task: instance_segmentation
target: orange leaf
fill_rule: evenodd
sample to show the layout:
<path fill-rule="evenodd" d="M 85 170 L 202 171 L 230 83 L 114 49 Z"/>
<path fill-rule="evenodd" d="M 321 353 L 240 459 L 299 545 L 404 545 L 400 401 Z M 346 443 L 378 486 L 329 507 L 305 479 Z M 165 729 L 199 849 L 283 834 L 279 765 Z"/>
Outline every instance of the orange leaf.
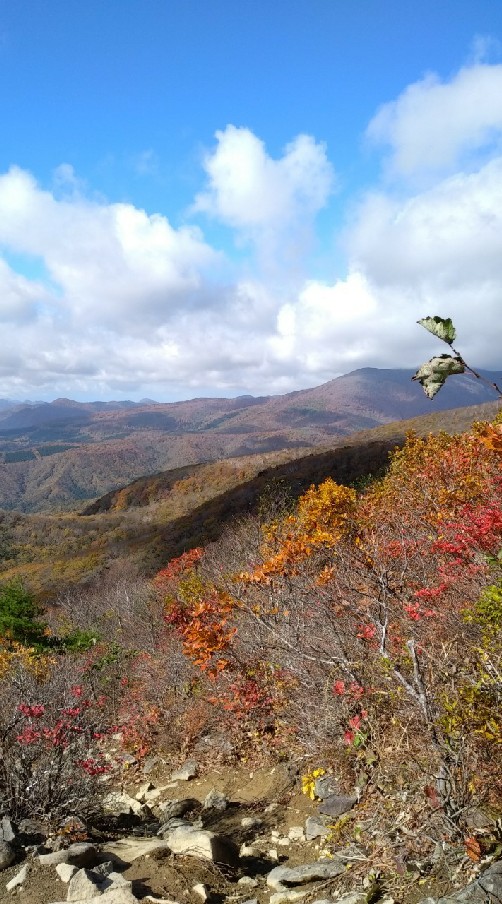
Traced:
<path fill-rule="evenodd" d="M 481 849 L 479 844 L 475 837 L 470 836 L 465 839 L 465 847 L 467 855 L 470 859 L 472 861 L 476 863 L 480 861 L 481 857 Z"/>

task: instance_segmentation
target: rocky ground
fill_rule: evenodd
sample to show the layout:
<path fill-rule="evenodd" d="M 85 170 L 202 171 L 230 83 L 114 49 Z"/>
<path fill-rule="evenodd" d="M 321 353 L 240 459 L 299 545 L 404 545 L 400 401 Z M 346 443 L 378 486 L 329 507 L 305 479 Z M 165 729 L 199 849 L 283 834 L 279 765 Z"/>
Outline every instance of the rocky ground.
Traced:
<path fill-rule="evenodd" d="M 502 904 L 502 860 L 473 863 L 470 873 L 457 871 L 457 879 L 427 886 L 427 882 L 403 883 L 398 895 L 382 883 L 374 864 L 368 861 L 364 849 L 355 843 L 337 849 L 329 840 L 330 826 L 346 812 L 359 805 L 357 798 L 343 795 L 330 775 L 318 778 L 316 802 L 302 793 L 297 772 L 286 766 L 255 770 L 229 767 L 199 775 L 197 764 L 189 762 L 176 772 L 164 774 L 161 763 L 152 762 L 146 774 L 133 776 L 124 788 L 105 794 L 106 815 L 101 823 L 86 828 L 76 816 L 67 820 L 58 835 L 47 837 L 41 826 L 26 821 L 17 826 L 4 816 L 0 831 L 0 904 L 18 899 L 23 904 L 51 904 L 66 901 L 106 904 L 133 904 L 139 900 L 183 904 L 285 904 L 292 901 L 355 904 L 391 904 L 395 901 L 452 904 Z"/>

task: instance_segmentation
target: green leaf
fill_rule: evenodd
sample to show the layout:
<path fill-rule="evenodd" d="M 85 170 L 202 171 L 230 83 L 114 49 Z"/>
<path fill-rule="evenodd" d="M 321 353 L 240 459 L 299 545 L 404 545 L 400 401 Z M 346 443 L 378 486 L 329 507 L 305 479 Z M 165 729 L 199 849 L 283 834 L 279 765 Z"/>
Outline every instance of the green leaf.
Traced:
<path fill-rule="evenodd" d="M 441 340 L 451 346 L 455 339 L 456 335 L 456 331 L 450 318 L 445 319 L 438 316 L 429 316 L 416 322 Z"/>
<path fill-rule="evenodd" d="M 420 367 L 412 379 L 418 381 L 422 386 L 426 395 L 432 400 L 450 375 L 464 373 L 464 365 L 459 357 L 454 357 L 446 354 L 440 356 L 434 357 Z"/>

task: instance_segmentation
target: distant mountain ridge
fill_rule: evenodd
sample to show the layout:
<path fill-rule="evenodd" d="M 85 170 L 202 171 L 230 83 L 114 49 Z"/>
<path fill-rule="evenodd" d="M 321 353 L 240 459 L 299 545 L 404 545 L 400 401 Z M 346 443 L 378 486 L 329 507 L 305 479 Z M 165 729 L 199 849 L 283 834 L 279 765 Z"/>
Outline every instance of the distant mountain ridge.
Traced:
<path fill-rule="evenodd" d="M 18 402 L 7 399 L 0 399 L 0 434 L 7 431 L 34 428 L 67 422 L 89 423 L 99 420 L 111 419 L 129 426 L 147 426 L 149 418 L 146 412 L 151 412 L 151 424 L 155 429 L 198 430 L 214 430 L 231 421 L 232 427 L 250 425 L 254 430 L 258 425 L 271 429 L 287 426 L 336 426 L 341 415 L 358 417 L 369 422 L 361 426 L 375 426 L 383 422 L 426 414 L 433 410 L 443 410 L 491 401 L 496 398 L 491 387 L 467 374 L 450 380 L 431 404 L 419 386 L 411 381 L 414 372 L 410 370 L 367 368 L 359 369 L 312 388 L 294 391 L 284 395 L 259 397 L 244 395 L 234 398 L 196 398 L 184 401 L 161 403 L 146 399 L 136 402 L 130 400 L 79 402 L 66 398 L 58 398 L 51 402 Z M 481 371 L 481 375 L 490 383 L 502 383 L 502 371 L 493 372 Z"/>
<path fill-rule="evenodd" d="M 498 401 L 492 388 L 469 376 L 453 377 L 431 403 L 418 384 L 411 381 L 412 371 L 363 368 L 310 389 L 300 390 L 280 396 L 195 399 L 173 403 L 131 402 L 78 402 L 62 398 L 49 403 L 26 404 L 0 408 L 0 508 L 25 511 L 60 511 L 74 509 L 146 475 L 215 460 L 288 450 L 317 448 L 352 434 L 413 417 Z M 502 372 L 482 373 L 489 382 L 502 383 Z"/>

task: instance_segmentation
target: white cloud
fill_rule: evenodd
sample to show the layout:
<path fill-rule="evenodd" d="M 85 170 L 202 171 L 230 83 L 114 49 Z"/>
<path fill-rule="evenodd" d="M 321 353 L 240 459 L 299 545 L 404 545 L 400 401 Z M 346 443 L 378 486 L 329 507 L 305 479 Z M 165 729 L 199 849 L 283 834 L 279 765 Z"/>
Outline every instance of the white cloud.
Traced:
<path fill-rule="evenodd" d="M 474 173 L 461 173 L 443 180 L 427 191 L 399 200 L 383 193 L 373 193 L 366 197 L 358 210 L 355 224 L 349 234 L 348 244 L 351 256 L 364 271 L 368 278 L 380 285 L 412 285 L 418 290 L 435 286 L 437 290 L 478 284 L 486 280 L 494 280 L 499 286 L 502 281 L 502 157 L 498 157 Z"/>
<path fill-rule="evenodd" d="M 225 130 L 216 132 L 217 145 L 214 151 L 205 157 L 204 166 L 208 180 L 207 188 L 196 197 L 193 211 L 205 213 L 235 230 L 239 236 L 254 243 L 262 258 L 269 260 L 308 248 L 311 227 L 316 214 L 325 206 L 334 187 L 334 170 L 327 157 L 326 148 L 308 135 L 299 135 L 285 147 L 282 158 L 274 159 L 267 152 L 264 144 L 251 130 L 230 125 Z"/>
<path fill-rule="evenodd" d="M 133 332 L 147 330 L 163 323 L 181 305 L 192 305 L 204 273 L 218 268 L 218 255 L 204 240 L 200 230 L 193 225 L 174 229 L 165 217 L 157 214 L 149 215 L 129 204 L 112 204 L 90 201 L 78 193 L 59 199 L 39 187 L 31 175 L 16 167 L 0 177 L 0 247 L 43 258 L 46 270 L 64 298 L 66 315 L 76 326 L 99 322 L 103 327 L 116 328 L 119 320 Z"/>
<path fill-rule="evenodd" d="M 383 105 L 369 124 L 367 134 L 371 141 L 390 147 L 390 167 L 395 173 L 408 177 L 423 171 L 445 171 L 459 166 L 470 153 L 500 145 L 502 130 L 502 64 L 493 65 L 480 63 L 462 68 L 449 82 L 443 82 L 434 74 L 428 74 L 421 80 L 411 85 L 395 100 Z"/>

